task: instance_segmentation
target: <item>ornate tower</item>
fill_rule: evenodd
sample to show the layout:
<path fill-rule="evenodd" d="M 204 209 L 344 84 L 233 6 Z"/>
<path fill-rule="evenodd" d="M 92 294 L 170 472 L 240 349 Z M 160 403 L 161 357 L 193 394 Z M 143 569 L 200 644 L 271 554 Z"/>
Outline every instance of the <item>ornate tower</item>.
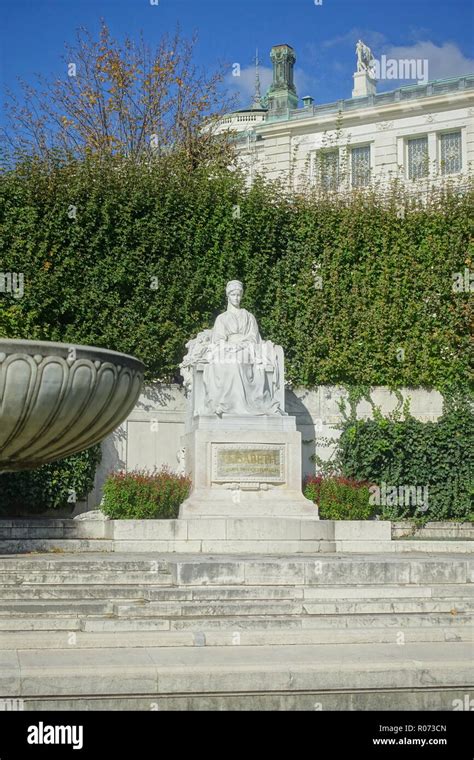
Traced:
<path fill-rule="evenodd" d="M 296 61 L 295 51 L 291 46 L 284 44 L 273 46 L 270 54 L 273 66 L 273 80 L 268 91 L 267 96 L 268 107 L 269 111 L 277 111 L 289 109 L 294 109 L 298 107 L 298 98 L 293 78 L 294 65 Z"/>

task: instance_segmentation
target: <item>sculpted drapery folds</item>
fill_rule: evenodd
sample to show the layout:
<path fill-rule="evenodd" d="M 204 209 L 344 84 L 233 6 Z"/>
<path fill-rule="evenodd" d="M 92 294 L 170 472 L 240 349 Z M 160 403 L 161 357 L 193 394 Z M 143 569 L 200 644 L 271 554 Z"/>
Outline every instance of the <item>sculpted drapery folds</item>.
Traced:
<path fill-rule="evenodd" d="M 212 331 L 204 331 L 187 344 L 188 353 L 181 366 L 186 385 L 191 386 L 190 367 L 197 363 L 203 364 L 204 407 L 203 412 L 208 414 L 255 415 L 283 414 L 276 393 L 280 380 L 280 371 L 276 349 L 272 341 L 262 341 L 255 317 L 245 309 L 239 307 L 243 291 L 243 284 L 235 279 L 227 284 L 226 291 L 228 302 L 227 310 L 216 318 Z"/>

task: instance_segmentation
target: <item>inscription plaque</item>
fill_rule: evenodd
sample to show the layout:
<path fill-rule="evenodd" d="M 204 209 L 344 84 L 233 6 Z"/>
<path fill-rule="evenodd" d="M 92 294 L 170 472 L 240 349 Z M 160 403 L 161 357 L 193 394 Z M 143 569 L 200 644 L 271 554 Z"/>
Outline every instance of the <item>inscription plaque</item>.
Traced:
<path fill-rule="evenodd" d="M 244 482 L 285 482 L 285 444 L 222 444 L 212 444 L 212 481 L 217 482 L 237 481 Z"/>

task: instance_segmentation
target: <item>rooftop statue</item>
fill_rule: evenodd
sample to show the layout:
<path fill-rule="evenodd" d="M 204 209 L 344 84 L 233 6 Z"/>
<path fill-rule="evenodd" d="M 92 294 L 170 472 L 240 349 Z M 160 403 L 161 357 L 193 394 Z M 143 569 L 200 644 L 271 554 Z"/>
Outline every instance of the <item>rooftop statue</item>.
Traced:
<path fill-rule="evenodd" d="M 372 62 L 374 59 L 371 49 L 360 40 L 359 39 L 356 46 L 357 62 L 357 71 L 360 72 L 367 71 L 365 72 L 371 73 Z"/>

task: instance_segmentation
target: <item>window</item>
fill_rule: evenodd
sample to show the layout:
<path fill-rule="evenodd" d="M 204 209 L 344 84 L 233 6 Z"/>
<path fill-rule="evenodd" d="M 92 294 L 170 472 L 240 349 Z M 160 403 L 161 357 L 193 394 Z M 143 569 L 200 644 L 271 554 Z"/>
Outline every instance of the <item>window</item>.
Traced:
<path fill-rule="evenodd" d="M 446 175 L 461 172 L 462 166 L 461 132 L 454 132 L 446 134 L 440 134 L 440 144 L 441 174 Z"/>
<path fill-rule="evenodd" d="M 408 175 L 409 179 L 415 179 L 427 177 L 429 172 L 428 147 L 428 140 L 427 135 L 419 138 L 411 139 L 407 140 L 408 162 Z"/>
<path fill-rule="evenodd" d="M 318 156 L 318 172 L 321 186 L 326 190 L 337 190 L 339 183 L 339 150 L 331 150 L 329 151 L 321 151 Z"/>
<path fill-rule="evenodd" d="M 352 187 L 363 187 L 369 185 L 370 181 L 370 146 L 363 146 L 361 147 L 356 147 L 351 149 L 351 181 Z"/>

